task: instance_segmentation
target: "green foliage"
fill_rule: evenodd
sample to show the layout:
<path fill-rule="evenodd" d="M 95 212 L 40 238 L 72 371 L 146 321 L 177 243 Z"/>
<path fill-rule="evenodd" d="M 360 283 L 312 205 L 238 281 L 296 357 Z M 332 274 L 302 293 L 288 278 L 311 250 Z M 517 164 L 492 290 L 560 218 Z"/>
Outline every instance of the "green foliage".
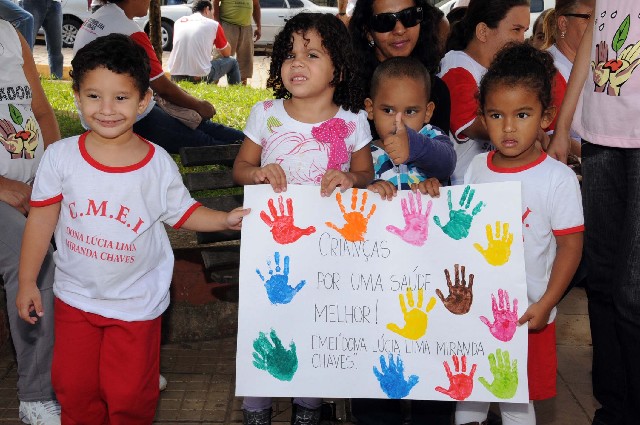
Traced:
<path fill-rule="evenodd" d="M 196 98 L 208 100 L 215 106 L 217 112 L 212 121 L 214 121 L 242 130 L 253 105 L 259 101 L 273 98 L 271 90 L 263 89 L 257 89 L 240 85 L 223 87 L 207 84 L 195 84 L 181 81 L 180 86 Z M 47 97 L 55 112 L 63 138 L 79 134 L 84 131 L 78 118 L 70 82 L 40 79 Z"/>

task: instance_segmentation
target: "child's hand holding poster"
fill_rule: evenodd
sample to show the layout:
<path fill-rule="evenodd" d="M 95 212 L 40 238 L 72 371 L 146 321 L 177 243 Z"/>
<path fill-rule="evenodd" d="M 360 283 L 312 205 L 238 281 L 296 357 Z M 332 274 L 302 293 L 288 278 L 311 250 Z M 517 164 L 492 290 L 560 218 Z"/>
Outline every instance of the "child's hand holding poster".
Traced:
<path fill-rule="evenodd" d="M 240 296 L 236 394 L 248 396 L 391 398 L 527 402 L 527 326 L 517 326 L 518 317 L 526 310 L 527 300 L 521 225 L 520 183 L 443 187 L 439 199 L 402 190 L 390 203 L 370 191 L 353 189 L 322 199 L 318 187 L 289 185 L 284 194 L 275 194 L 269 185 L 245 186 L 245 207 L 256 212 L 244 218 L 241 247 Z"/>

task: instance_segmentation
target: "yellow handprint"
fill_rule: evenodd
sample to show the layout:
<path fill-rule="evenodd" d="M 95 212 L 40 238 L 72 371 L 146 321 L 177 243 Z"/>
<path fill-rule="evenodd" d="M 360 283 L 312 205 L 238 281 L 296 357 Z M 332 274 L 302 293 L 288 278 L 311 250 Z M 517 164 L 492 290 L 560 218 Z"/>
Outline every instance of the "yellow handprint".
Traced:
<path fill-rule="evenodd" d="M 620 96 L 621 86 L 628 80 L 635 69 L 640 63 L 640 42 L 635 43 L 637 44 L 628 45 L 620 54 L 617 60 L 609 60 L 603 67 L 610 70 L 609 75 L 609 85 L 608 94 L 611 95 Z"/>
<path fill-rule="evenodd" d="M 490 224 L 486 224 L 486 232 L 488 244 L 487 248 L 485 249 L 478 243 L 474 243 L 474 248 L 481 253 L 487 262 L 492 265 L 497 266 L 503 265 L 508 262 L 511 252 L 511 245 L 513 241 L 513 233 L 509 233 L 509 223 L 503 223 L 502 228 L 502 233 L 501 235 L 500 222 L 496 220 L 495 229 L 495 238 Z"/>
<path fill-rule="evenodd" d="M 26 123 L 25 127 L 25 131 L 19 133 L 24 133 L 24 155 L 26 159 L 33 159 L 35 156 L 35 150 L 37 149 L 39 142 L 38 134 L 39 128 L 36 122 L 31 118 L 29 118 Z"/>
<path fill-rule="evenodd" d="M 405 321 L 405 327 L 401 328 L 393 322 L 386 325 L 388 329 L 406 338 L 413 340 L 417 340 L 425 335 L 428 324 L 428 313 L 432 310 L 436 303 L 436 297 L 431 297 L 424 311 L 422 310 L 424 298 L 424 293 L 423 289 L 418 289 L 418 301 L 417 306 L 415 305 L 412 288 L 407 288 L 406 297 L 410 309 L 408 311 L 404 295 L 399 293 L 399 299 L 401 308 Z"/>
<path fill-rule="evenodd" d="M 366 232 L 369 219 L 374 213 L 376 209 L 376 204 L 372 205 L 368 214 L 365 218 L 364 212 L 368 196 L 367 190 L 362 194 L 362 202 L 359 211 L 356 212 L 358 189 L 352 189 L 351 208 L 352 211 L 347 213 L 342 202 L 342 196 L 340 192 L 335 195 L 340 209 L 346 222 L 342 228 L 339 228 L 334 224 L 330 222 L 326 222 L 327 226 L 337 231 L 348 241 L 353 242 L 364 241 L 364 235 Z"/>

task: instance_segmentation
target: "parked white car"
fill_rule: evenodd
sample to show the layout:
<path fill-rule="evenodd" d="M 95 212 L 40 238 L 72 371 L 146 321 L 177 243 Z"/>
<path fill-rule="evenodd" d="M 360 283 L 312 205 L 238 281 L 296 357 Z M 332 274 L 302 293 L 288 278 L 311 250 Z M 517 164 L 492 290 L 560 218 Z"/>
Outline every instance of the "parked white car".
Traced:
<path fill-rule="evenodd" d="M 530 0 L 530 13 L 531 11 L 530 27 L 524 36 L 528 37 L 531 35 L 532 29 L 531 27 L 540 13 L 549 8 L 553 8 L 555 5 L 555 0 Z M 445 0 L 435 4 L 438 8 L 446 14 L 448 14 L 453 8 L 457 7 L 459 0 Z"/>

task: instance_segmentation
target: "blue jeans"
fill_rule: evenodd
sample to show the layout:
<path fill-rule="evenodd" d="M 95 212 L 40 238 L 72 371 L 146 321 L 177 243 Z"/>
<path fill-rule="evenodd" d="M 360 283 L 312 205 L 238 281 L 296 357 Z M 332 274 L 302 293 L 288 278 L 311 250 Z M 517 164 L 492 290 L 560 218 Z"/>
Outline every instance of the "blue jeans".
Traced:
<path fill-rule="evenodd" d="M 156 105 L 152 109 L 150 113 L 139 121 L 135 123 L 133 128 L 136 133 L 152 142 L 161 146 L 170 153 L 178 153 L 179 147 L 191 147 L 221 145 L 241 142 L 244 138 L 244 134 L 240 131 L 209 120 L 204 120 L 195 130 L 188 127 L 166 113 Z"/>
<path fill-rule="evenodd" d="M 640 369 L 638 362 L 640 355 L 640 149 L 612 148 L 586 143 L 582 147 L 583 196 L 585 219 L 585 252 L 589 269 L 586 282 L 590 323 L 593 345 L 593 359 L 592 376 L 594 396 L 602 406 L 595 414 L 593 424 L 637 424 L 637 410 L 640 405 Z"/>
<path fill-rule="evenodd" d="M 31 14 L 16 4 L 9 0 L 0 0 L 0 17 L 10 23 L 20 32 L 27 42 L 30 48 L 33 49 L 34 41 L 34 19 Z"/>
<path fill-rule="evenodd" d="M 241 80 L 240 72 L 238 63 L 236 59 L 232 57 L 223 57 L 211 61 L 211 69 L 207 78 L 209 83 L 217 82 L 222 76 L 227 75 L 227 80 L 229 85 L 235 84 L 239 84 Z"/>
<path fill-rule="evenodd" d="M 23 7 L 34 16 L 34 37 L 41 26 L 44 29 L 49 62 L 50 72 L 53 77 L 61 79 L 63 72 L 62 35 L 62 14 L 61 3 L 51 0 L 23 0 Z"/>

